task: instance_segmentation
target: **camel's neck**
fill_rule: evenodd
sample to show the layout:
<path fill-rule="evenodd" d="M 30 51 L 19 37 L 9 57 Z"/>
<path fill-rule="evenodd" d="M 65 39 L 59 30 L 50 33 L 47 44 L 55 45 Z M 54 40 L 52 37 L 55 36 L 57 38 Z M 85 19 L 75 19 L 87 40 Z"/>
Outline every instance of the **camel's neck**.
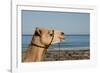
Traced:
<path fill-rule="evenodd" d="M 28 62 L 27 61 L 29 62 L 40 61 L 43 59 L 44 50 L 48 48 L 44 48 L 47 47 L 40 42 L 41 40 L 39 36 L 34 36 L 33 35 L 32 40 L 29 46 L 29 47 L 26 52 L 25 59 L 24 57 L 24 62 Z"/>
<path fill-rule="evenodd" d="M 35 46 L 30 46 L 27 50 L 24 60 L 24 62 L 32 62 L 41 61 L 43 57 L 44 48 L 40 48 Z"/>

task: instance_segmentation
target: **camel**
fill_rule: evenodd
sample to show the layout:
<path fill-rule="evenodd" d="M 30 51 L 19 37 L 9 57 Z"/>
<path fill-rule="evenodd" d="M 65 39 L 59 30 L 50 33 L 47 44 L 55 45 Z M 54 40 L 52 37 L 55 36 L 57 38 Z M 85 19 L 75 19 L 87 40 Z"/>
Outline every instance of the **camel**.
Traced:
<path fill-rule="evenodd" d="M 23 60 L 21 61 L 26 62 L 40 62 L 44 60 L 44 56 L 46 51 L 51 44 L 59 43 L 60 41 L 64 40 L 64 33 L 60 31 L 52 30 L 50 30 L 46 28 L 42 28 L 36 27 L 36 28 L 31 41 L 25 55 Z"/>

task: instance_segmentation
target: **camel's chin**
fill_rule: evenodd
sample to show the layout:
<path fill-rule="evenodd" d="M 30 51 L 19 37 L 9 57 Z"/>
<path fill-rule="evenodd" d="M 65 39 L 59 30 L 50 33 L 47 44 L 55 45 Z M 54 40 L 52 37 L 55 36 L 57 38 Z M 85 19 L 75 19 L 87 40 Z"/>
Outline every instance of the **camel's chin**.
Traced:
<path fill-rule="evenodd" d="M 54 41 L 50 44 L 54 44 L 59 43 L 62 41 L 64 41 L 64 39 L 62 39 Z"/>
<path fill-rule="evenodd" d="M 62 41 L 58 40 L 53 42 L 50 44 L 55 44 L 60 42 Z"/>

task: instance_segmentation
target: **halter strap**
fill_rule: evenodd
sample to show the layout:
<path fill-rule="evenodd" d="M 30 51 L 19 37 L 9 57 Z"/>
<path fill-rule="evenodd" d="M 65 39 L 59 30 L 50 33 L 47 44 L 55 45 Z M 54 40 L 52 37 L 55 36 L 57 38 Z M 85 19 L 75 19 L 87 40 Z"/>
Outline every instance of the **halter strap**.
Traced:
<path fill-rule="evenodd" d="M 47 49 L 51 44 L 54 38 L 54 30 L 52 30 L 52 34 L 53 34 L 51 41 L 49 44 L 49 45 L 46 46 Z"/>
<path fill-rule="evenodd" d="M 30 44 L 33 45 L 37 47 L 43 48 L 47 49 L 51 44 L 54 38 L 54 30 L 52 30 L 52 34 L 53 34 L 52 38 L 50 42 L 47 46 L 43 46 L 33 43 Z"/>

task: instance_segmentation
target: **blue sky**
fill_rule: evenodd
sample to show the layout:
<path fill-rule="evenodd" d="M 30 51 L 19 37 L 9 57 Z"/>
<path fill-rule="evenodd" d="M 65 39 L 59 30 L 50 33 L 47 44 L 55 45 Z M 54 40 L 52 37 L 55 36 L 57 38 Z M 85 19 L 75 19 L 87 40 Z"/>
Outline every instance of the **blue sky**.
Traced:
<path fill-rule="evenodd" d="M 26 10 L 22 10 L 22 33 L 25 34 L 33 34 L 33 30 L 37 27 L 43 27 L 51 29 L 51 28 L 61 30 L 66 34 L 89 34 L 90 32 L 90 14 L 88 13 L 77 13 L 73 12 L 75 13 L 71 12 L 58 12 L 38 11 Z"/>

